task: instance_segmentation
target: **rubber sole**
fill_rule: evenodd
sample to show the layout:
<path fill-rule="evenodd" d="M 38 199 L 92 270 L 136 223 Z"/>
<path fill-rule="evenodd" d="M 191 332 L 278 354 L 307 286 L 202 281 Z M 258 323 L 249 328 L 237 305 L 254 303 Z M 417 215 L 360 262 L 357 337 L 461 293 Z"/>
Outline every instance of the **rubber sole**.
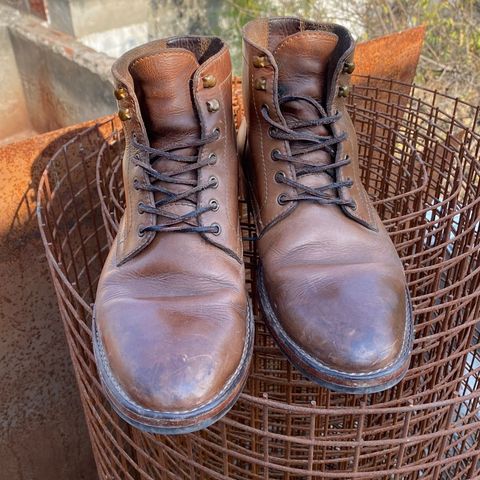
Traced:
<path fill-rule="evenodd" d="M 283 353 L 300 372 L 312 381 L 332 391 L 351 394 L 368 394 L 383 391 L 392 387 L 398 383 L 404 378 L 409 366 L 414 334 L 413 329 L 413 315 L 410 296 L 407 290 L 406 295 L 408 308 L 407 315 L 407 323 L 402 350 L 400 355 L 389 367 L 369 373 L 354 374 L 335 370 L 315 359 L 291 339 L 279 322 L 271 306 L 264 283 L 262 268 L 259 264 L 257 278 L 257 287 L 263 312 L 266 318 L 267 327 Z"/>
<path fill-rule="evenodd" d="M 164 412 L 151 410 L 143 407 L 130 398 L 115 379 L 106 358 L 102 342 L 96 324 L 94 314 L 92 326 L 94 353 L 98 371 L 105 395 L 115 412 L 125 421 L 137 429 L 150 433 L 171 435 L 186 434 L 206 428 L 220 419 L 232 408 L 241 392 L 248 376 L 249 366 L 253 351 L 254 323 L 252 308 L 249 301 L 247 311 L 247 329 L 246 342 L 241 361 L 235 372 L 227 382 L 228 388 L 224 389 L 220 394 L 209 402 L 187 412 Z"/>

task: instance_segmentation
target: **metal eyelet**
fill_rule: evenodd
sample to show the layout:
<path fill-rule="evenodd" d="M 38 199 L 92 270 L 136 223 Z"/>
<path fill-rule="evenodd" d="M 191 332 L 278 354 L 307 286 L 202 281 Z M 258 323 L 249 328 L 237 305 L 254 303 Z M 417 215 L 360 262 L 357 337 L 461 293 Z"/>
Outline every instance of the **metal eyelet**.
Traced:
<path fill-rule="evenodd" d="M 221 132 L 220 128 L 219 127 L 215 127 L 213 130 L 214 135 L 215 134 L 218 134 L 218 138 L 220 138 Z"/>
<path fill-rule="evenodd" d="M 277 199 L 277 203 L 282 206 L 284 206 L 286 204 L 287 200 L 287 195 L 282 193 L 283 194 L 278 195 Z"/>
<path fill-rule="evenodd" d="M 217 155 L 214 153 L 210 153 L 208 157 L 208 164 L 211 165 L 215 165 L 217 162 Z"/>
<path fill-rule="evenodd" d="M 132 118 L 132 114 L 129 108 L 123 108 L 125 109 L 121 109 L 118 111 L 118 115 L 121 121 L 125 121 L 124 122 L 129 120 Z"/>
<path fill-rule="evenodd" d="M 215 112 L 217 112 L 220 108 L 220 104 L 218 100 L 217 99 L 213 99 L 206 102 L 207 110 L 212 113 Z"/>
<path fill-rule="evenodd" d="M 211 199 L 209 202 L 209 206 L 211 207 L 211 211 L 215 212 L 219 210 L 219 204 L 217 200 L 215 199 Z"/>
<path fill-rule="evenodd" d="M 277 132 L 277 128 L 276 127 L 270 126 L 268 130 L 268 133 L 269 137 L 273 137 L 273 135 Z"/>
<path fill-rule="evenodd" d="M 220 235 L 222 230 L 221 231 L 221 226 L 217 223 L 213 223 L 212 222 L 211 227 L 215 227 L 216 230 L 211 232 L 212 234 L 216 236 Z"/>
<path fill-rule="evenodd" d="M 343 86 L 339 86 L 338 92 L 338 96 L 341 97 L 348 97 L 350 93 L 350 89 L 349 86 L 345 85 L 341 85 Z"/>
<path fill-rule="evenodd" d="M 350 205 L 351 210 L 352 210 L 356 211 L 358 206 L 356 202 L 354 201 L 353 200 L 351 207 Z"/>
<path fill-rule="evenodd" d="M 355 69 L 355 64 L 352 60 L 352 62 L 345 62 L 342 69 L 343 73 L 352 74 Z"/>
<path fill-rule="evenodd" d="M 139 225 L 137 233 L 139 237 L 143 237 L 145 234 L 144 226 L 142 224 L 140 225 Z"/>
<path fill-rule="evenodd" d="M 277 171 L 275 174 L 274 178 L 277 184 L 278 183 L 284 183 L 284 181 L 286 177 L 285 173 L 281 171 Z"/>
<path fill-rule="evenodd" d="M 275 149 L 271 151 L 271 157 L 273 161 L 279 161 L 279 158 L 276 158 L 276 155 L 281 155 L 281 152 L 277 149 Z"/>
<path fill-rule="evenodd" d="M 256 90 L 265 91 L 266 91 L 267 87 L 267 79 L 264 77 L 263 77 L 256 79 L 254 82 L 254 86 Z"/>
<path fill-rule="evenodd" d="M 253 59 L 253 64 L 255 68 L 263 68 L 270 65 L 270 63 L 267 57 L 265 56 L 254 56 Z"/>
<path fill-rule="evenodd" d="M 120 86 L 114 90 L 114 94 L 116 99 L 118 100 L 122 100 L 126 98 L 127 98 L 128 94 L 127 90 L 124 87 Z"/>
<path fill-rule="evenodd" d="M 212 74 L 206 74 L 202 79 L 203 87 L 206 88 L 211 88 L 215 86 L 217 82 L 217 81 L 216 77 Z"/>
<path fill-rule="evenodd" d="M 135 190 L 139 190 L 140 189 L 139 184 L 139 182 L 137 178 L 134 178 L 133 181 L 133 187 Z"/>
<path fill-rule="evenodd" d="M 144 204 L 143 202 L 139 202 L 137 206 L 138 213 L 140 214 L 144 214 L 145 212 L 144 208 Z"/>
<path fill-rule="evenodd" d="M 219 183 L 218 178 L 213 175 L 209 177 L 209 181 L 210 187 L 216 189 L 218 187 Z"/>

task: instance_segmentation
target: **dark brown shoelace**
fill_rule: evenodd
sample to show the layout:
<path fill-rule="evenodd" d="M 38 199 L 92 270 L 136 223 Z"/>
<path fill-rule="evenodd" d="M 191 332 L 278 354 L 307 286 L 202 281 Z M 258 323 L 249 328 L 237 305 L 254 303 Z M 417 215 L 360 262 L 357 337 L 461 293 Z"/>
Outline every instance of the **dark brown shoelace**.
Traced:
<path fill-rule="evenodd" d="M 134 188 L 162 194 L 162 198 L 156 201 L 154 205 L 147 205 L 140 203 L 138 207 L 140 213 L 144 212 L 163 217 L 167 220 L 155 225 L 143 227 L 139 232 L 140 236 L 147 231 L 164 232 L 191 232 L 220 234 L 220 227 L 216 224 L 205 226 L 198 225 L 198 216 L 208 211 L 215 210 L 219 207 L 211 203 L 207 206 L 198 207 L 195 199 L 198 192 L 210 188 L 214 188 L 218 185 L 218 181 L 214 176 L 210 177 L 207 183 L 198 184 L 198 180 L 182 178 L 182 174 L 195 171 L 211 163 L 211 156 L 202 160 L 198 160 L 198 155 L 181 155 L 174 152 L 189 148 L 199 148 L 212 142 L 219 138 L 220 132 L 216 130 L 204 138 L 196 140 L 189 140 L 183 143 L 177 143 L 162 149 L 151 147 L 140 143 L 134 138 L 132 142 L 137 149 L 149 154 L 150 163 L 146 164 L 135 157 L 135 163 L 147 173 L 150 181 L 145 183 L 135 181 Z M 194 209 L 187 213 L 180 215 L 168 211 L 164 207 L 184 199 L 187 199 L 192 202 Z M 180 168 L 167 172 L 160 172 L 152 167 L 152 162 L 159 159 L 164 159 L 178 162 Z M 157 183 L 184 185 L 188 187 L 181 193 L 173 192 Z"/>
<path fill-rule="evenodd" d="M 272 156 L 274 160 L 287 161 L 294 165 L 297 180 L 292 180 L 281 174 L 276 176 L 277 182 L 286 184 L 296 189 L 298 195 L 288 196 L 283 193 L 279 199 L 280 203 L 299 201 L 313 201 L 325 205 L 344 205 L 355 209 L 355 202 L 344 200 L 339 196 L 339 189 L 344 188 L 350 188 L 353 184 L 352 180 L 336 181 L 335 170 L 350 163 L 350 159 L 346 157 L 341 160 L 326 164 L 310 163 L 302 157 L 306 154 L 317 151 L 323 150 L 335 158 L 335 146 L 346 139 L 346 132 L 337 136 L 331 135 L 318 135 L 305 129 L 310 127 L 331 125 L 340 118 L 340 113 L 329 116 L 319 102 L 312 97 L 288 95 L 279 98 L 279 105 L 281 110 L 286 103 L 302 101 L 312 105 L 318 113 L 318 118 L 311 120 L 299 120 L 287 122 L 287 126 L 277 122 L 270 117 L 267 105 L 261 108 L 263 118 L 270 124 L 270 136 L 275 139 L 284 140 L 291 142 L 291 155 L 282 154 L 278 151 L 273 151 Z M 325 174 L 329 175 L 333 179 L 332 183 L 316 188 L 309 187 L 298 181 L 302 176 L 314 174 Z"/>

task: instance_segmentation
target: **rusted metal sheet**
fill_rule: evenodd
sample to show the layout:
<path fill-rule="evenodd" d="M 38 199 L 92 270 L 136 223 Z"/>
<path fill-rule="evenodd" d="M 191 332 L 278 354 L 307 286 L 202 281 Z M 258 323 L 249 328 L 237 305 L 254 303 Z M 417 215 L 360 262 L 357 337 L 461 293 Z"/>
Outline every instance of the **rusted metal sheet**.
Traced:
<path fill-rule="evenodd" d="M 0 148 L 0 202 L 2 209 L 0 220 L 0 417 L 0 480 L 94 480 L 96 473 L 89 440 L 57 304 L 49 274 L 35 216 L 35 195 L 40 175 L 48 159 L 56 149 L 86 125 L 77 125 Z"/>
<path fill-rule="evenodd" d="M 364 81 L 361 76 L 379 77 L 385 79 L 390 79 L 400 82 L 409 84 L 413 82 L 417 67 L 425 35 L 425 27 L 421 26 L 400 32 L 384 36 L 358 44 L 355 55 L 355 62 L 356 66 L 353 81 L 354 84 L 362 84 Z"/>
<path fill-rule="evenodd" d="M 29 0 L 30 13 L 34 14 L 43 20 L 46 21 L 48 20 L 47 15 L 47 11 L 44 0 Z"/>
<path fill-rule="evenodd" d="M 425 35 L 425 27 L 421 26 L 375 39 L 359 44 L 356 50 L 355 57 L 356 68 L 352 80 L 356 94 L 352 108 L 357 110 L 370 109 L 373 101 L 375 101 L 377 115 L 389 118 L 392 110 L 405 105 L 410 97 L 412 83 L 414 79 Z M 356 130 L 361 130 L 363 119 L 353 113 L 354 123 Z M 382 148 L 377 143 L 382 136 L 382 132 L 378 131 L 378 135 L 372 140 L 376 148 Z M 387 134 L 387 125 L 383 121 L 375 127 Z M 397 95 L 392 95 L 393 84 Z"/>

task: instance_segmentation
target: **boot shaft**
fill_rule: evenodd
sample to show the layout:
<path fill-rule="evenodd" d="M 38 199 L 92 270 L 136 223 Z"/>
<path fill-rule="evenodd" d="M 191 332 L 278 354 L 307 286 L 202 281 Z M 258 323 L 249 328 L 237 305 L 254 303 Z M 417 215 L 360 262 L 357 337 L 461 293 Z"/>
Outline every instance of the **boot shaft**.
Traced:
<path fill-rule="evenodd" d="M 313 175 L 304 169 L 300 174 L 305 185 L 313 189 L 325 188 L 331 182 L 342 186 L 333 191 L 325 190 L 325 198 L 338 198 L 337 204 L 349 218 L 375 230 L 378 223 L 367 202 L 364 190 L 360 181 L 356 135 L 346 108 L 346 101 L 350 88 L 350 77 L 353 70 L 354 41 L 347 29 L 338 25 L 319 23 L 292 18 L 271 18 L 257 20 L 247 24 L 243 30 L 244 48 L 244 74 L 243 78 L 244 100 L 248 127 L 248 141 L 251 163 L 246 167 L 253 187 L 257 213 L 257 221 L 260 232 L 285 218 L 296 208 L 304 208 L 297 202 L 285 202 L 281 199 L 296 198 L 301 192 L 291 184 L 300 179 L 297 163 L 278 160 L 296 152 L 302 143 L 293 139 L 278 139 L 272 132 L 272 124 L 287 128 L 291 126 L 307 135 L 321 136 L 335 139 L 344 138 L 328 148 L 305 154 L 302 158 L 310 167 L 336 163 L 341 165 L 334 170 Z M 323 123 L 317 121 L 323 117 L 332 118 Z M 299 121 L 305 127 L 297 129 Z M 265 121 L 266 116 L 270 118 L 270 122 Z"/>
<path fill-rule="evenodd" d="M 124 125 L 126 147 L 123 162 L 126 205 L 125 213 L 119 233 L 118 258 L 120 264 L 139 253 L 158 235 L 162 235 L 161 225 L 182 229 L 201 227 L 199 233 L 209 242 L 240 258 L 241 250 L 237 227 L 232 225 L 237 213 L 237 158 L 231 101 L 231 63 L 228 47 L 217 37 L 186 36 L 155 41 L 131 50 L 116 61 L 112 68 L 119 108 L 119 115 Z M 172 216 L 186 216 L 184 222 L 172 225 Z M 149 174 L 139 164 L 150 166 L 154 171 Z M 167 151 L 167 155 L 157 155 L 151 149 Z M 177 195 L 178 201 L 167 200 L 170 195 Z M 186 196 L 182 194 L 194 188 L 194 192 Z M 173 182 L 165 177 L 174 176 Z M 189 216 L 193 211 L 199 214 Z"/>

